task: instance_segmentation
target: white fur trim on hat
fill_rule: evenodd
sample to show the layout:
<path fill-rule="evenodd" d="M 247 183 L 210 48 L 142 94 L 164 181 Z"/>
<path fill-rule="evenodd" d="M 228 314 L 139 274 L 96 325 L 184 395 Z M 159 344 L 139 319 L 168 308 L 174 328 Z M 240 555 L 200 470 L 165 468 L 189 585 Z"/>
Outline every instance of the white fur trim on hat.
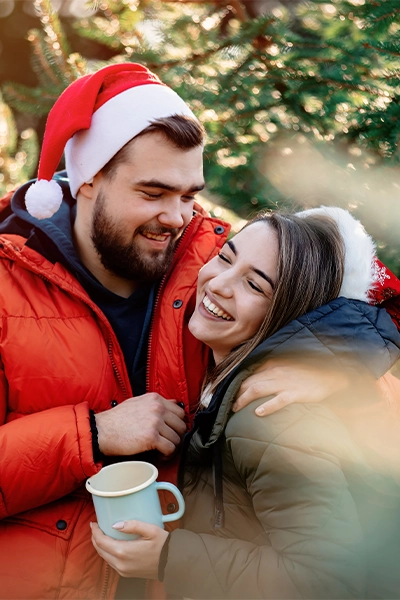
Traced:
<path fill-rule="evenodd" d="M 42 179 L 37 181 L 28 188 L 25 197 L 25 204 L 28 211 L 31 215 L 39 219 L 50 218 L 60 207 L 63 197 L 63 193 L 59 184 L 55 181 Z"/>
<path fill-rule="evenodd" d="M 344 243 L 345 254 L 344 277 L 339 295 L 351 299 L 357 299 L 367 302 L 369 293 L 374 287 L 376 277 L 375 272 L 375 258 L 376 254 L 374 241 L 367 233 L 363 225 L 346 210 L 338 207 L 332 207 L 321 206 L 321 207 L 307 210 L 297 213 L 298 216 L 315 215 L 321 214 L 326 215 L 334 220 L 337 224 Z"/>
<path fill-rule="evenodd" d="M 65 149 L 66 168 L 70 182 L 71 195 L 75 198 L 79 189 L 84 183 L 89 182 L 113 157 L 122 147 L 147 127 L 153 120 L 178 114 L 187 116 L 197 120 L 195 116 L 181 97 L 168 87 L 160 85 L 141 85 L 129 89 L 113 97 L 93 113 L 91 125 L 89 129 L 77 132 L 67 143 Z"/>

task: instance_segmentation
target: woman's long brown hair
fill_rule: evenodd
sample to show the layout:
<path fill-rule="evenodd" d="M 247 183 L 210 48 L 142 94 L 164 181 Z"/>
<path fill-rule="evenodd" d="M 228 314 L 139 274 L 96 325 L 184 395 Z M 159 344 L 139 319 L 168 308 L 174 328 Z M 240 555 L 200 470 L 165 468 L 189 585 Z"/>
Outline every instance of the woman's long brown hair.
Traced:
<path fill-rule="evenodd" d="M 207 394 L 213 393 L 220 382 L 237 366 L 262 342 L 291 321 L 339 296 L 344 272 L 344 249 L 342 237 L 334 220 L 324 215 L 312 215 L 300 216 L 275 212 L 257 216 L 244 226 L 243 230 L 256 222 L 264 222 L 266 227 L 271 227 L 277 232 L 279 249 L 278 258 L 277 279 L 270 309 L 256 335 L 233 349 L 223 361 L 209 371 L 206 379 Z"/>

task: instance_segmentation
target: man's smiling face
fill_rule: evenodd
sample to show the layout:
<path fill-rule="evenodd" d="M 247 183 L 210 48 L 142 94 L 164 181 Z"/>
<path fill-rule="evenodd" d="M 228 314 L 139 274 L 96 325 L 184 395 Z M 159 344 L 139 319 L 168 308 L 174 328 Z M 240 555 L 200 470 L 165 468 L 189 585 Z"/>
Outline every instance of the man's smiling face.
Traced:
<path fill-rule="evenodd" d="M 100 172 L 93 180 L 93 192 L 96 196 L 92 214 L 91 239 L 104 267 L 109 271 L 123 278 L 137 280 L 158 279 L 167 271 L 171 263 L 176 242 L 191 219 L 195 194 L 204 187 L 201 145 L 189 150 L 182 150 L 175 147 L 161 133 L 149 133 L 134 139 L 129 146 L 126 161 L 118 165 L 112 176 L 105 176 Z"/>

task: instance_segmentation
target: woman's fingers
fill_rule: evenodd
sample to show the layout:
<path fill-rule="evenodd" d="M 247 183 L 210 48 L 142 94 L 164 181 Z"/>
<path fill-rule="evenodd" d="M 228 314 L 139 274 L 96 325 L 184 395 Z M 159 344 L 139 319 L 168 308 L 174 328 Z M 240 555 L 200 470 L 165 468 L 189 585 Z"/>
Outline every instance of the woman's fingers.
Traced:
<path fill-rule="evenodd" d="M 158 564 L 161 550 L 169 534 L 164 529 L 152 524 L 134 520 L 114 523 L 114 528 L 125 533 L 138 535 L 138 539 L 130 540 L 116 540 L 108 536 L 104 535 L 96 523 L 91 523 L 93 545 L 101 557 L 117 571 L 122 577 L 156 578 L 158 573 Z"/>

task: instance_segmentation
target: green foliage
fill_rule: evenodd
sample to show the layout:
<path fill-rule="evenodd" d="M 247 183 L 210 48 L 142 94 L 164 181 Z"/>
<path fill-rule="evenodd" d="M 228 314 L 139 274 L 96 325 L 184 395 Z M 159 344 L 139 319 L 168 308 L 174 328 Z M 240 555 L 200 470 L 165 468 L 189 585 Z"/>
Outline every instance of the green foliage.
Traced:
<path fill-rule="evenodd" d="M 19 138 L 11 110 L 4 102 L 0 94 L 0 196 L 14 189 L 20 183 L 27 180 L 32 177 L 37 162 L 38 154 L 38 142 L 36 132 L 32 129 L 28 129 L 22 132 Z"/>
<path fill-rule="evenodd" d="M 393 225 L 400 216 L 398 207 L 400 111 L 399 105 L 400 7 L 398 0 L 316 0 L 300 3 L 289 13 L 283 8 L 255 18 L 246 18 L 221 2 L 182 3 L 153 0 L 101 0 L 94 16 L 75 21 L 74 28 L 78 35 L 106 46 L 116 54 L 111 61 L 127 60 L 143 62 L 186 100 L 205 126 L 208 136 L 205 152 L 205 172 L 208 190 L 212 196 L 244 218 L 262 208 L 304 206 L 323 203 L 333 203 L 348 208 L 361 218 L 378 241 L 380 255 L 396 272 L 400 272 L 400 248 L 397 233 Z M 85 72 L 94 70 L 100 64 L 71 54 L 58 19 L 45 0 L 36 0 L 42 12 L 43 32 L 30 32 L 39 86 L 33 90 L 9 84 L 2 88 L 7 101 L 19 110 L 45 114 L 54 100 L 70 81 Z"/>
<path fill-rule="evenodd" d="M 65 88 L 78 77 L 86 72 L 86 61 L 77 53 L 71 54 L 70 48 L 57 14 L 53 9 L 50 0 L 35 0 L 35 5 L 42 24 L 42 30 L 35 29 L 28 32 L 28 39 L 32 45 L 32 55 L 31 66 L 38 79 L 38 86 L 33 89 L 26 86 L 7 82 L 2 87 L 5 101 L 18 111 L 39 116 L 47 115 L 55 101 Z"/>
<path fill-rule="evenodd" d="M 142 39 L 137 27 L 143 19 L 143 12 L 137 8 L 137 3 L 117 0 L 111 0 L 101 5 L 105 8 L 92 17 L 83 19 L 74 23 L 74 29 L 81 36 L 100 43 L 112 49 L 117 53 L 124 52 L 125 47 L 137 47 L 141 45 Z"/>

